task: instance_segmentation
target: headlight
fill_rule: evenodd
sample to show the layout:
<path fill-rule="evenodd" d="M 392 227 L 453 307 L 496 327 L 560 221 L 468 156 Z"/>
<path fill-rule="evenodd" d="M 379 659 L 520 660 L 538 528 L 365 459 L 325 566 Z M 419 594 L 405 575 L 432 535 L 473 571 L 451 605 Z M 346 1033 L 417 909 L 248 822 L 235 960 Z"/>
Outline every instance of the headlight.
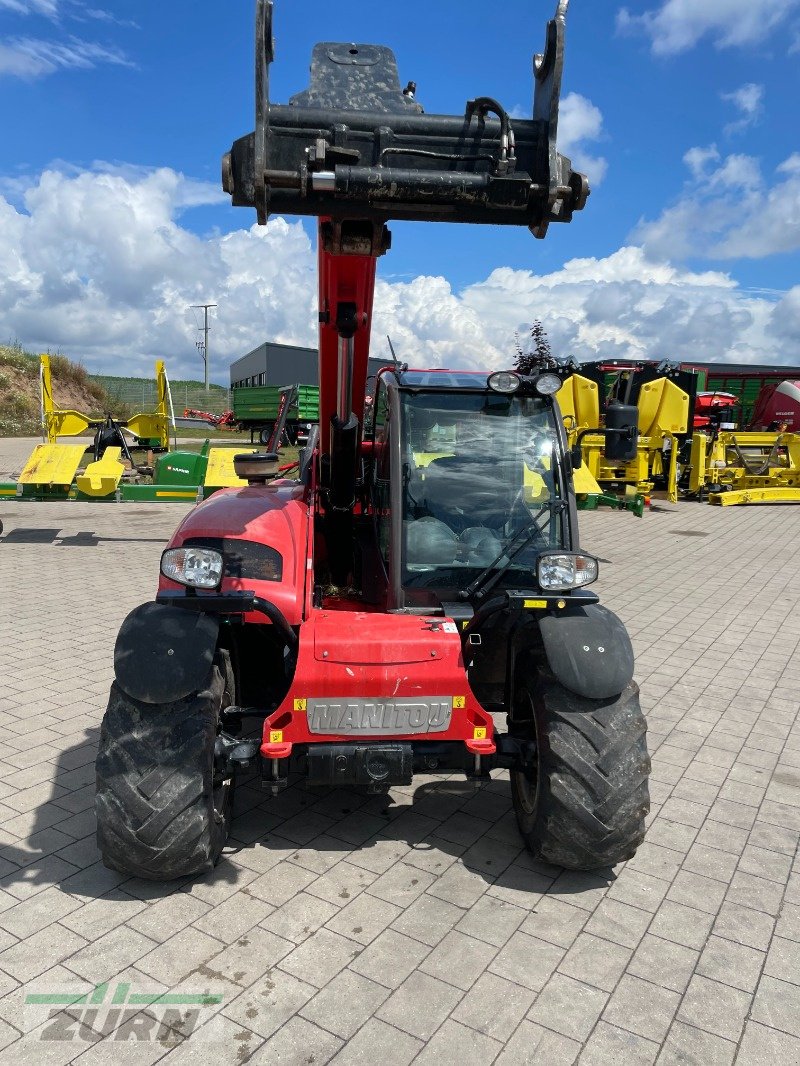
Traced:
<path fill-rule="evenodd" d="M 164 576 L 183 585 L 199 588 L 216 588 L 220 582 L 223 570 L 223 559 L 222 554 L 209 548 L 189 547 L 168 549 L 163 553 L 161 561 L 161 571 Z"/>
<path fill-rule="evenodd" d="M 540 375 L 535 379 L 534 386 L 535 390 L 541 395 L 553 395 L 559 391 L 562 385 L 561 379 L 557 374 L 545 373 Z"/>
<path fill-rule="evenodd" d="M 554 553 L 541 555 L 537 562 L 537 575 L 540 588 L 547 591 L 565 591 L 587 585 L 595 581 L 598 576 L 598 561 L 593 557 L 581 554 Z"/>
<path fill-rule="evenodd" d="M 520 387 L 521 382 L 519 377 L 516 373 L 500 371 L 492 374 L 487 378 L 487 385 L 494 391 L 505 394 L 510 394 L 516 392 Z"/>

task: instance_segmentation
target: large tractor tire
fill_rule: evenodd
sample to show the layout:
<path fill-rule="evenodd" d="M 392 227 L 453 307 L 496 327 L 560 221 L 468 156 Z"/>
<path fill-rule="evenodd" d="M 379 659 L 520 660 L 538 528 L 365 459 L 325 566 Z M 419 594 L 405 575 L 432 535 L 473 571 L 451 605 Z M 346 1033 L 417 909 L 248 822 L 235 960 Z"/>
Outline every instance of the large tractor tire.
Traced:
<path fill-rule="evenodd" d="M 184 699 L 159 705 L 140 702 L 127 695 L 116 682 L 112 686 L 109 703 L 102 724 L 96 767 L 97 790 L 96 802 L 98 846 L 105 866 L 137 877 L 161 881 L 209 872 L 218 860 L 228 834 L 232 801 L 233 779 L 215 772 L 214 751 L 220 709 L 235 702 L 232 670 L 227 653 L 218 652 L 206 688 Z"/>
<path fill-rule="evenodd" d="M 511 726 L 516 734 L 532 741 L 535 752 L 525 771 L 511 771 L 512 800 L 522 836 L 534 856 L 553 865 L 584 870 L 613 866 L 632 857 L 645 836 L 645 817 L 649 809 L 648 777 L 651 764 L 646 745 L 646 722 L 640 708 L 638 686 L 632 681 L 619 696 L 598 700 L 576 696 L 552 678 L 518 686 Z"/>

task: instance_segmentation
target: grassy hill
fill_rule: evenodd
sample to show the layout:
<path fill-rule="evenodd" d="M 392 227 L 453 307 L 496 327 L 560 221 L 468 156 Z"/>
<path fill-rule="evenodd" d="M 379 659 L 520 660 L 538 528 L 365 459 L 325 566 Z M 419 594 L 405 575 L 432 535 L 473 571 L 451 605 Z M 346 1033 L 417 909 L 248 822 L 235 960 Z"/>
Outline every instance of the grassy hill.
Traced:
<path fill-rule="evenodd" d="M 19 345 L 0 345 L 0 436 L 24 436 L 37 435 L 41 432 L 40 417 L 40 367 L 39 356 L 26 351 Z M 112 397 L 100 383 L 91 379 L 85 368 L 60 355 L 50 355 L 54 399 L 58 407 L 76 409 L 92 416 L 100 416 L 110 410 L 124 417 L 127 413 L 116 408 Z"/>

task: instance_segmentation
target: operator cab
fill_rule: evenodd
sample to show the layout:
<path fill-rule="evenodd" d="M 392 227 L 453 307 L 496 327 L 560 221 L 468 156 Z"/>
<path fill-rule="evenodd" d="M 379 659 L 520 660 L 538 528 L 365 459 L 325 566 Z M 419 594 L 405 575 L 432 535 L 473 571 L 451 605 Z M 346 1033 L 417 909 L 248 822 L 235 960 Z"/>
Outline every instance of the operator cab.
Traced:
<path fill-rule="evenodd" d="M 457 599 L 487 568 L 503 570 L 497 588 L 535 589 L 536 558 L 545 549 L 572 547 L 569 499 L 557 410 L 551 396 L 538 395 L 526 382 L 513 393 L 492 389 L 485 373 L 386 369 L 378 379 L 374 408 L 372 476 L 368 478 L 375 534 L 390 608 L 426 611 L 447 600 Z"/>

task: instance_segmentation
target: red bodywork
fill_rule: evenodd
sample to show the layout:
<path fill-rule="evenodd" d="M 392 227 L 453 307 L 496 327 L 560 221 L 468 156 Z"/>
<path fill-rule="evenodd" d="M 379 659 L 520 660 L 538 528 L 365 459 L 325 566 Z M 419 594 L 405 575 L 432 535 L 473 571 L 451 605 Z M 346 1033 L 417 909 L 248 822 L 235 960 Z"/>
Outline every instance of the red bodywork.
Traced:
<path fill-rule="evenodd" d="M 288 758 L 294 745 L 338 741 L 400 741 L 427 740 L 460 742 L 476 756 L 495 752 L 493 721 L 470 690 L 458 628 L 451 619 L 385 613 L 379 605 L 368 610 L 357 600 L 339 596 L 323 600 L 321 607 L 313 607 L 316 548 L 324 552 L 323 500 L 314 475 L 308 487 L 289 482 L 220 491 L 189 513 L 170 543 L 179 547 L 187 538 L 231 538 L 264 543 L 282 554 L 283 569 L 281 582 L 223 579 L 221 592 L 247 588 L 276 605 L 299 635 L 298 656 L 291 687 L 278 709 L 265 720 L 260 753 L 268 759 Z M 345 255 L 328 252 L 322 238 L 325 219 L 320 221 L 319 258 L 320 334 L 319 344 L 320 442 L 314 468 L 318 472 L 320 458 L 331 451 L 331 418 L 341 412 L 338 315 L 341 305 L 354 306 L 353 369 L 347 409 L 362 423 L 365 400 L 376 261 L 373 255 Z M 386 715 L 384 726 L 399 714 L 393 701 L 402 701 L 405 714 L 416 699 L 433 701 L 450 712 L 446 727 L 403 734 L 327 733 L 311 732 L 306 711 L 308 701 L 336 701 L 347 710 L 347 700 L 368 701 Z M 262 614 L 249 614 L 244 620 L 257 624 L 270 624 Z M 161 589 L 180 588 L 162 576 Z M 369 447 L 359 442 L 359 455 L 369 456 Z"/>
<path fill-rule="evenodd" d="M 700 392 L 696 394 L 693 421 L 693 430 L 707 429 L 711 424 L 711 412 L 738 406 L 739 401 L 737 397 L 732 394 L 723 392 Z"/>
<path fill-rule="evenodd" d="M 221 592 L 237 591 L 246 588 L 279 607 L 291 626 L 298 626 L 307 615 L 306 606 L 307 578 L 310 554 L 310 507 L 304 487 L 292 482 L 275 482 L 271 487 L 251 486 L 246 488 L 220 490 L 199 506 L 190 511 L 173 536 L 169 547 L 179 547 L 189 538 L 220 538 L 237 539 L 269 545 L 280 553 L 283 564 L 281 582 L 249 579 L 223 578 Z M 161 575 L 159 589 L 179 590 L 183 587 Z M 246 615 L 246 621 L 256 623 L 266 622 L 262 614 Z"/>
<path fill-rule="evenodd" d="M 759 393 L 755 404 L 751 421 L 751 428 L 755 430 L 768 429 L 772 426 L 783 427 L 790 432 L 800 432 L 800 380 L 786 380 L 781 382 L 764 386 Z"/>
<path fill-rule="evenodd" d="M 452 709 L 448 728 L 444 731 L 405 734 L 369 735 L 369 741 L 426 739 L 463 742 L 475 755 L 495 752 L 493 718 L 479 705 L 468 684 L 457 627 L 452 621 L 438 617 L 434 629 L 430 620 L 422 617 L 313 609 L 309 619 L 301 626 L 299 655 L 293 683 L 281 706 L 265 721 L 261 754 L 269 758 L 289 757 L 293 744 L 354 740 L 354 734 L 311 733 L 306 712 L 308 700 L 319 699 L 345 702 L 348 698 L 373 699 L 378 703 L 417 698 L 445 697 Z"/>

